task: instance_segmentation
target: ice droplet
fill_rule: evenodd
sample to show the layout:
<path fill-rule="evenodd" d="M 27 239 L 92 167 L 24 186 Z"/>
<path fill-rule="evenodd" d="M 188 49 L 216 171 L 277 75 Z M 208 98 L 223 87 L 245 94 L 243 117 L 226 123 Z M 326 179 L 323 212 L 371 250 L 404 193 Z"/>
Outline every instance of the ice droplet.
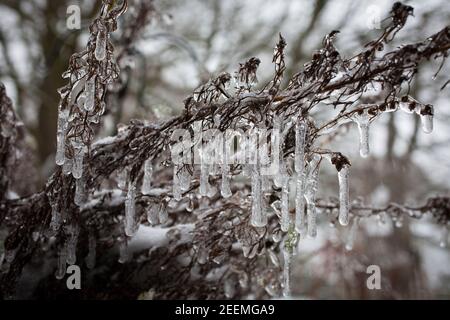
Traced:
<path fill-rule="evenodd" d="M 423 131 L 428 134 L 433 132 L 433 115 L 420 115 L 421 122 Z"/>
<path fill-rule="evenodd" d="M 339 187 L 339 220 L 340 224 L 344 226 L 348 224 L 349 216 L 349 170 L 348 165 L 344 165 L 338 173 Z"/>
<path fill-rule="evenodd" d="M 128 183 L 128 190 L 127 195 L 125 201 L 125 234 L 130 237 L 134 235 L 138 228 L 138 224 L 136 220 L 135 195 L 136 197 L 136 184 L 131 179 Z"/>

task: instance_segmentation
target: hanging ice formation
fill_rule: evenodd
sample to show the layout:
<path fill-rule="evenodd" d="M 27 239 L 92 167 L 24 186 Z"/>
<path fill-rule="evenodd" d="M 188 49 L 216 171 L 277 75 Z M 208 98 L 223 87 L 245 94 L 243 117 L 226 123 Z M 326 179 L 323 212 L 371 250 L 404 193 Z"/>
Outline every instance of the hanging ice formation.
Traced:
<path fill-rule="evenodd" d="M 348 165 L 344 165 L 338 173 L 339 187 L 339 215 L 338 219 L 340 224 L 344 226 L 348 224 L 349 216 L 349 169 Z"/>
<path fill-rule="evenodd" d="M 353 220 L 348 236 L 347 241 L 345 246 L 346 250 L 350 251 L 353 249 L 354 241 L 355 240 L 359 222 L 359 217 L 354 216 Z"/>
<path fill-rule="evenodd" d="M 79 231 L 78 225 L 74 224 L 70 224 L 65 228 L 67 228 L 66 232 L 67 236 L 66 245 L 66 263 L 70 265 L 72 265 L 76 263 L 76 251 L 78 239 Z"/>
<path fill-rule="evenodd" d="M 72 167 L 72 174 L 75 179 L 80 179 L 83 173 L 83 161 L 86 147 L 80 139 L 75 139 L 73 140 L 72 141 L 72 145 L 74 152 L 74 157 Z"/>
<path fill-rule="evenodd" d="M 366 157 L 368 156 L 370 152 L 369 141 L 369 131 L 371 119 L 370 120 L 370 115 L 368 113 L 368 109 L 364 109 L 357 112 L 353 115 L 353 121 L 357 123 L 358 127 L 360 140 L 359 141 L 359 148 L 361 157 Z"/>
<path fill-rule="evenodd" d="M 291 255 L 291 251 L 287 248 L 285 248 L 281 251 L 283 251 L 284 262 L 283 269 L 283 296 L 288 298 L 291 294 L 290 283 L 290 275 Z"/>
<path fill-rule="evenodd" d="M 420 116 L 422 128 L 425 133 L 431 133 L 433 130 L 433 123 L 434 109 L 432 105 L 428 104 L 426 105 L 422 104 L 409 96 L 405 96 L 401 98 L 399 103 L 401 108 L 404 112 L 411 113 L 415 113 Z"/>
<path fill-rule="evenodd" d="M 66 247 L 63 245 L 62 245 L 59 250 L 58 254 L 57 265 L 57 269 L 55 275 L 55 277 L 59 280 L 63 279 L 66 273 L 66 257 L 67 259 Z"/>
<path fill-rule="evenodd" d="M 222 197 L 227 198 L 228 198 L 233 195 L 230 186 L 230 174 L 228 161 L 229 159 L 229 155 L 228 146 L 227 148 L 228 140 L 226 135 L 223 140 L 222 165 L 221 163 L 222 176 L 221 189 L 221 193 Z"/>
<path fill-rule="evenodd" d="M 85 184 L 86 186 L 86 181 L 83 175 L 81 178 L 76 180 L 75 183 L 75 190 L 74 203 L 79 206 L 83 205 L 87 200 L 87 194 Z"/>
<path fill-rule="evenodd" d="M 61 213 L 60 212 L 56 203 L 51 205 L 52 210 L 51 213 L 51 221 L 50 225 L 52 229 L 56 231 L 57 230 L 60 228 L 62 221 Z"/>
<path fill-rule="evenodd" d="M 59 110 L 57 128 L 57 147 L 56 156 L 55 158 L 56 164 L 60 166 L 64 164 L 65 160 L 65 145 L 66 133 L 68 125 L 68 122 L 69 110 L 67 109 L 62 110 L 60 105 Z"/>
<path fill-rule="evenodd" d="M 92 75 L 85 83 L 85 88 L 84 92 L 85 96 L 84 105 L 84 109 L 89 112 L 93 110 L 94 109 L 95 101 L 95 95 L 96 79 L 96 75 Z"/>
<path fill-rule="evenodd" d="M 320 162 L 321 157 L 315 154 L 313 158 L 309 163 L 308 176 L 306 183 L 305 197 L 307 204 L 307 232 L 310 237 L 315 237 L 317 234 L 316 215 L 317 215 L 315 202 L 315 198 L 317 190 L 318 184 L 318 178 Z"/>
<path fill-rule="evenodd" d="M 289 228 L 291 222 L 289 210 L 289 178 L 287 175 L 282 178 L 284 178 L 282 186 L 281 195 L 281 217 L 280 226 L 282 231 L 287 232 Z"/>
<path fill-rule="evenodd" d="M 263 207 L 263 192 L 262 187 L 261 166 L 261 162 L 260 155 L 257 148 L 258 144 L 259 132 L 257 131 L 251 135 L 251 139 L 256 141 L 253 148 L 257 150 L 253 153 L 253 159 L 251 167 L 251 191 L 252 201 L 251 224 L 256 227 L 264 227 L 267 223 L 267 216 L 264 208 Z M 251 149 L 248 149 L 249 153 L 251 153 Z"/>
<path fill-rule="evenodd" d="M 98 31 L 95 44 L 95 58 L 99 61 L 105 60 L 106 54 L 107 39 L 108 33 L 107 35 L 106 29 L 103 23 L 99 22 L 97 25 L 98 27 Z"/>
<path fill-rule="evenodd" d="M 136 232 L 138 228 L 138 225 L 136 217 L 135 199 L 136 193 L 136 184 L 131 178 L 128 184 L 128 190 L 127 195 L 125 201 L 125 234 L 128 236 L 133 236 Z"/>
<path fill-rule="evenodd" d="M 305 145 L 307 126 L 304 121 L 300 121 L 296 123 L 295 130 L 295 147 L 294 164 L 294 168 L 296 172 L 296 183 L 295 206 L 295 228 L 298 233 L 304 233 L 305 225 L 305 214 L 304 210 L 305 192 L 305 183 L 306 177 L 304 161 Z"/>
<path fill-rule="evenodd" d="M 141 190 L 142 194 L 146 195 L 150 194 L 151 189 L 151 185 L 153 172 L 153 168 L 151 159 L 147 159 L 144 163 L 144 168 L 143 170 L 144 172 L 142 184 L 142 188 Z"/>

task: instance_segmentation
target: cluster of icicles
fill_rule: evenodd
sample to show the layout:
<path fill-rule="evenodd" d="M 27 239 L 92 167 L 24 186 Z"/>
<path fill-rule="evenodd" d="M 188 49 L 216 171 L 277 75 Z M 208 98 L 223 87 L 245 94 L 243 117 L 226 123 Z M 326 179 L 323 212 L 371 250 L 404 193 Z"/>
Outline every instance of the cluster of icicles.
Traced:
<path fill-rule="evenodd" d="M 57 127 L 57 149 L 55 159 L 56 164 L 62 167 L 63 173 L 67 175 L 71 174 L 75 179 L 76 189 L 74 199 L 74 203 L 79 206 L 83 205 L 87 199 L 87 194 L 85 188 L 86 181 L 83 176 L 83 160 L 87 151 L 87 147 L 79 137 L 70 138 L 67 136 L 70 122 L 75 120 L 74 116 L 70 114 L 70 108 L 60 106 L 59 109 Z M 88 120 L 94 123 L 98 123 L 100 116 L 104 113 L 106 105 L 104 101 L 100 101 L 100 108 L 94 113 L 96 97 L 100 97 L 103 92 L 103 88 L 96 88 L 97 75 L 93 75 L 87 79 L 88 75 L 86 62 L 79 56 L 79 62 L 85 65 L 82 68 L 72 73 L 68 71 L 63 74 L 63 78 L 71 78 L 74 84 L 70 92 L 63 89 L 59 91 L 62 99 L 68 99 L 68 105 L 73 104 L 82 111 L 89 115 Z M 76 249 L 79 232 L 79 226 L 69 224 L 64 226 L 66 237 L 66 243 L 60 247 L 58 259 L 58 267 L 56 273 L 56 277 L 61 280 L 64 276 L 66 271 L 66 264 L 73 265 L 76 261 Z M 107 41 L 108 35 L 106 27 L 100 19 L 97 24 L 97 31 L 94 55 L 97 61 L 101 62 L 105 60 L 107 51 Z M 86 258 L 86 264 L 89 268 L 93 268 L 95 264 L 95 253 L 96 241 L 94 236 L 90 233 L 89 238 L 89 252 Z M 52 216 L 51 225 L 52 229 L 57 230 L 61 227 L 63 220 L 63 216 L 56 203 L 52 205 Z M 70 142 L 73 152 L 72 158 L 66 157 L 66 147 Z"/>
<path fill-rule="evenodd" d="M 272 146 L 277 146 L 279 152 L 273 152 L 273 147 L 271 156 L 280 155 L 282 150 L 283 143 L 289 129 L 295 126 L 294 174 L 289 175 L 286 164 L 282 158 L 271 160 L 279 163 L 279 172 L 270 176 L 262 173 L 264 164 L 269 156 L 268 149 L 263 152 L 257 149 L 258 141 L 244 143 L 245 148 L 250 148 L 248 154 L 253 154 L 254 160 L 253 164 L 244 164 L 242 168 L 243 175 L 249 177 L 251 181 L 251 191 L 252 205 L 250 222 L 255 227 L 264 227 L 268 222 L 268 208 L 264 207 L 265 202 L 263 196 L 264 192 L 271 190 L 270 179 L 277 188 L 281 188 L 281 198 L 270 206 L 280 215 L 280 230 L 288 233 L 293 230 L 302 237 L 315 237 L 317 233 L 317 215 L 315 201 L 318 186 L 319 166 L 323 156 L 330 158 L 327 154 L 323 155 L 314 154 L 310 157 L 306 157 L 305 146 L 308 133 L 308 126 L 306 121 L 289 122 L 284 130 L 281 130 L 281 119 L 274 117 L 273 126 L 274 130 L 280 130 L 279 141 L 272 140 Z M 128 178 L 128 170 L 124 169 L 119 175 L 118 188 L 126 191 L 124 229 L 127 236 L 132 237 L 140 226 L 136 216 L 136 210 L 135 203 L 137 188 L 136 182 Z M 338 221 L 344 226 L 349 223 L 349 166 L 345 165 L 338 171 L 339 191 L 339 210 Z M 354 113 L 350 119 L 358 125 L 360 136 L 360 155 L 366 157 L 369 153 L 369 125 L 374 116 L 369 113 L 370 108 L 361 108 L 361 112 Z M 183 166 L 174 164 L 173 187 L 173 199 L 177 201 L 181 200 L 185 191 L 189 190 L 192 177 L 190 172 Z M 200 181 L 199 192 L 201 196 L 211 197 L 215 195 L 216 189 L 209 183 L 209 176 L 217 173 L 218 165 L 201 162 L 200 167 Z M 60 264 L 57 275 L 63 276 L 62 270 L 66 262 L 70 264 L 75 263 L 75 250 L 78 233 L 76 228 L 72 229 L 68 226 L 69 235 L 66 246 L 60 254 Z M 416 112 L 421 116 L 424 132 L 432 132 L 432 117 L 433 113 L 431 107 L 417 104 L 415 108 L 411 110 L 411 102 L 404 100 L 399 106 L 409 112 Z M 75 203 L 81 205 L 86 199 L 82 174 L 82 158 L 75 158 L 72 173 L 77 180 L 76 187 Z M 152 204 L 147 212 L 148 220 L 152 225 L 165 222 L 168 218 L 167 210 L 165 202 Z M 290 296 L 289 271 L 293 249 L 283 245 L 284 268 L 283 275 L 283 296 Z M 225 198 L 232 197 L 230 168 L 228 164 L 220 164 L 221 178 L 221 195 Z M 143 167 L 142 194 L 150 194 L 152 189 L 151 184 L 153 169 L 151 159 L 147 159 Z M 346 247 L 351 250 L 359 219 L 355 218 L 352 224 L 348 241 Z M 95 238 L 89 241 L 90 248 L 87 260 L 92 267 L 95 258 Z M 294 205 L 296 214 L 291 214 L 290 209 L 289 196 L 291 188 L 295 190 Z M 119 262 L 126 262 L 126 241 L 121 244 Z M 59 154 L 56 161 L 60 165 L 65 163 L 63 155 Z M 227 149 L 224 142 L 223 156 L 226 156 Z M 384 111 L 389 112 L 394 110 L 390 109 Z"/>
<path fill-rule="evenodd" d="M 359 143 L 360 149 L 360 154 L 362 157 L 366 157 L 370 154 L 369 139 L 369 133 L 370 123 L 374 121 L 376 117 L 380 115 L 383 112 L 393 112 L 397 111 L 399 106 L 402 111 L 409 113 L 414 113 L 420 116 L 423 131 L 430 134 L 433 130 L 433 117 L 434 113 L 433 106 L 421 104 L 410 96 L 405 96 L 389 105 L 383 110 L 377 109 L 377 106 L 371 110 L 371 105 L 358 105 L 358 111 L 353 113 L 348 119 L 343 119 L 342 122 L 349 120 L 354 122 L 358 125 L 360 139 Z M 330 129 L 333 129 L 337 127 L 334 123 Z"/>

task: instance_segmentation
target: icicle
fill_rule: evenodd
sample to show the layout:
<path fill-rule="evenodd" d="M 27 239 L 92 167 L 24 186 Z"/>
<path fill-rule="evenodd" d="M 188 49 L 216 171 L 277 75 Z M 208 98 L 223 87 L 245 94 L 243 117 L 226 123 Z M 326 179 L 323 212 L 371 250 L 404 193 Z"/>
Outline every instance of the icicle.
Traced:
<path fill-rule="evenodd" d="M 96 259 L 96 240 L 95 235 L 91 232 L 89 232 L 88 237 L 88 254 L 85 259 L 85 262 L 88 269 L 92 269 L 95 267 Z"/>
<path fill-rule="evenodd" d="M 354 241 L 356 237 L 357 229 L 358 229 L 359 217 L 356 217 L 356 215 L 353 219 L 352 225 L 349 232 L 346 244 L 345 246 L 346 250 L 350 251 L 353 249 Z"/>
<path fill-rule="evenodd" d="M 233 280 L 229 278 L 227 278 L 224 283 L 224 293 L 226 298 L 231 299 L 235 294 L 235 284 Z"/>
<path fill-rule="evenodd" d="M 305 123 L 303 122 L 299 122 L 296 124 L 295 131 L 295 160 L 294 164 L 295 170 L 298 173 L 302 174 L 302 173 L 304 169 L 304 150 L 305 142 L 306 130 L 307 128 Z"/>
<path fill-rule="evenodd" d="M 87 195 L 85 187 L 86 182 L 84 177 L 80 177 L 82 178 L 76 180 L 75 185 L 75 190 L 74 203 L 78 206 L 80 206 L 84 204 L 87 200 Z"/>
<path fill-rule="evenodd" d="M 128 167 L 125 168 L 117 173 L 117 185 L 119 189 L 123 190 L 126 188 L 128 179 L 129 171 Z"/>
<path fill-rule="evenodd" d="M 168 221 L 169 217 L 166 204 L 163 202 L 160 203 L 159 211 L 159 215 L 158 216 L 160 224 L 164 224 Z"/>
<path fill-rule="evenodd" d="M 282 179 L 284 179 L 282 187 L 281 196 L 281 217 L 280 226 L 282 231 L 287 232 L 289 228 L 290 223 L 289 202 L 289 178 L 290 177 L 286 176 Z"/>
<path fill-rule="evenodd" d="M 119 258 L 118 262 L 122 264 L 126 263 L 129 259 L 129 255 L 128 248 L 126 240 L 119 242 Z"/>
<path fill-rule="evenodd" d="M 421 122 L 423 131 L 426 133 L 432 133 L 433 129 L 433 115 L 420 115 Z"/>
<path fill-rule="evenodd" d="M 262 195 L 261 180 L 260 171 L 259 165 L 255 164 L 252 169 L 251 187 L 252 199 L 252 207 L 251 220 L 251 224 L 256 227 L 264 227 L 267 223 L 267 217 L 262 207 Z"/>
<path fill-rule="evenodd" d="M 136 185 L 134 181 L 130 180 L 128 184 L 128 190 L 125 202 L 125 234 L 128 236 L 133 236 L 136 232 L 138 228 L 138 225 L 136 221 L 136 212 L 135 203 L 136 189 Z"/>
<path fill-rule="evenodd" d="M 179 177 L 180 189 L 183 191 L 185 191 L 189 190 L 191 181 L 191 174 L 188 169 L 187 165 L 183 165 L 183 166 L 178 172 Z"/>
<path fill-rule="evenodd" d="M 284 260 L 283 273 L 283 297 L 290 297 L 291 293 L 290 284 L 290 271 L 291 257 L 291 253 L 289 249 L 287 248 L 283 248 L 283 256 Z"/>
<path fill-rule="evenodd" d="M 68 237 L 66 241 L 66 254 L 67 252 L 66 260 L 67 264 L 71 265 L 75 264 L 76 260 L 76 251 L 78 239 L 79 231 L 79 229 L 77 225 L 68 225 L 67 228 Z"/>
<path fill-rule="evenodd" d="M 443 226 L 440 242 L 440 247 L 445 248 L 448 246 L 448 241 L 449 231 L 447 226 Z"/>
<path fill-rule="evenodd" d="M 267 251 L 269 255 L 270 259 L 270 260 L 273 264 L 274 266 L 278 268 L 280 267 L 280 263 L 279 259 L 277 255 L 272 249 L 268 249 Z"/>
<path fill-rule="evenodd" d="M 370 152 L 369 141 L 369 133 L 370 119 L 368 114 L 366 110 L 363 110 L 361 114 L 357 113 L 354 116 L 354 121 L 357 123 L 358 127 L 360 140 L 359 143 L 360 153 L 361 157 L 366 157 L 368 156 Z"/>
<path fill-rule="evenodd" d="M 315 237 L 317 233 L 316 216 L 315 196 L 316 194 L 318 181 L 319 165 L 320 157 L 315 155 L 315 158 L 311 161 L 310 165 L 307 189 L 305 193 L 305 196 L 307 204 L 307 220 L 308 225 L 307 229 L 309 237 Z"/>
<path fill-rule="evenodd" d="M 151 159 L 147 159 L 144 164 L 144 174 L 143 179 L 141 192 L 146 195 L 150 194 L 151 188 L 151 184 L 153 172 L 153 168 L 152 164 Z"/>
<path fill-rule="evenodd" d="M 61 246 L 59 253 L 58 251 L 57 269 L 55 275 L 56 279 L 60 280 L 63 279 L 66 273 L 66 259 L 67 255 L 66 252 L 66 248 L 65 246 Z"/>
<path fill-rule="evenodd" d="M 340 205 L 339 210 L 339 220 L 340 224 L 344 226 L 348 224 L 349 216 L 349 170 L 348 165 L 344 165 L 338 173 L 339 187 L 339 201 Z"/>
<path fill-rule="evenodd" d="M 156 225 L 159 224 L 159 215 L 160 205 L 156 203 L 153 203 L 147 210 L 147 218 L 148 222 L 152 225 Z"/>
<path fill-rule="evenodd" d="M 197 255 L 197 262 L 200 264 L 205 264 L 209 259 L 209 250 L 205 246 L 201 246 L 198 250 Z"/>
<path fill-rule="evenodd" d="M 95 91 L 96 77 L 97 76 L 93 75 L 86 81 L 85 86 L 85 90 L 84 92 L 85 94 L 84 109 L 89 112 L 93 110 L 94 109 L 95 101 Z"/>
<path fill-rule="evenodd" d="M 107 38 L 107 34 L 104 27 L 102 28 L 98 28 L 100 29 L 97 34 L 95 46 L 95 58 L 99 61 L 105 60 L 106 54 Z"/>
<path fill-rule="evenodd" d="M 301 173 L 297 173 L 296 178 L 296 183 L 295 206 L 295 227 L 296 231 L 300 234 L 304 234 L 306 224 L 305 223 L 305 211 L 304 207 L 305 201 L 305 197 L 304 190 L 306 182 L 306 173 L 305 172 Z"/>
<path fill-rule="evenodd" d="M 182 196 L 181 184 L 179 175 L 181 174 L 179 165 L 174 165 L 173 172 L 173 198 L 177 201 L 181 200 Z"/>
<path fill-rule="evenodd" d="M 202 161 L 202 162 L 200 165 L 200 171 L 201 169 L 200 176 L 200 195 L 205 196 L 207 196 L 209 188 L 209 183 L 208 179 L 209 173 L 209 169 L 207 165 Z"/>
<path fill-rule="evenodd" d="M 56 164 L 60 166 L 64 164 L 65 160 L 65 142 L 67 126 L 68 126 L 68 122 L 69 110 L 62 110 L 60 105 L 60 107 L 58 116 L 57 133 L 57 147 L 56 156 L 55 158 Z"/>
<path fill-rule="evenodd" d="M 227 140 L 228 139 L 223 139 L 223 157 L 221 166 L 222 172 L 221 190 L 221 194 L 223 198 L 228 198 L 233 195 L 232 194 L 230 186 L 230 176 L 228 161 Z"/>
<path fill-rule="evenodd" d="M 70 159 L 66 158 L 63 165 L 62 170 L 64 175 L 70 175 L 72 173 L 73 161 L 74 160 Z"/>
<path fill-rule="evenodd" d="M 61 225 L 62 219 L 60 212 L 58 209 L 58 208 L 57 204 L 53 204 L 51 205 L 52 209 L 51 214 L 52 215 L 51 220 L 50 227 L 55 231 L 59 229 Z"/>
<path fill-rule="evenodd" d="M 11 264 L 16 256 L 17 252 L 17 248 L 15 249 L 9 250 L 5 250 L 5 251 L 0 258 L 0 271 L 1 273 L 5 273 L 9 272 Z"/>
<path fill-rule="evenodd" d="M 74 156 L 72 168 L 72 174 L 75 179 L 80 179 L 83 173 L 83 160 L 85 153 L 85 147 L 83 143 L 79 140 L 78 139 L 71 142 L 74 150 Z"/>

